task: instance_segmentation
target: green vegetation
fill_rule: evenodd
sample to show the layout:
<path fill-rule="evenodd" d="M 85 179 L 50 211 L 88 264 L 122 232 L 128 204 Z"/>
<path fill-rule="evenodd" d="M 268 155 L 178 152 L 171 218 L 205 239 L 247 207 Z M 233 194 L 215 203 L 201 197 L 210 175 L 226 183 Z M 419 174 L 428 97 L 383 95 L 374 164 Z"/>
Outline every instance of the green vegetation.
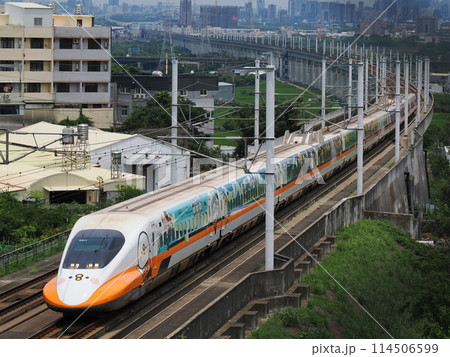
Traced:
<path fill-rule="evenodd" d="M 111 73 L 114 74 L 133 73 L 138 73 L 142 72 L 140 68 L 134 66 L 124 65 L 120 65 L 116 63 L 112 62 L 111 67 Z"/>
<path fill-rule="evenodd" d="M 82 109 L 80 107 L 80 110 L 78 118 L 74 119 L 69 119 L 71 118 L 67 117 L 58 123 L 57 122 L 58 125 L 69 126 L 76 126 L 79 124 L 87 124 L 90 126 L 94 126 L 94 123 L 91 118 L 87 116 L 82 113 Z"/>
<path fill-rule="evenodd" d="M 228 76 L 221 76 L 219 81 L 234 82 L 235 86 L 235 103 L 236 107 L 232 108 L 223 107 L 217 107 L 214 112 L 215 122 L 215 136 L 221 137 L 228 136 L 235 136 L 254 137 L 254 97 L 255 93 L 254 82 L 254 76 L 235 76 L 233 79 Z M 277 137 L 282 136 L 286 130 L 294 131 L 299 129 L 299 125 L 305 121 L 316 118 L 320 113 L 320 102 L 321 92 L 314 89 L 307 89 L 277 80 L 275 84 L 276 101 L 275 116 L 276 120 L 275 133 Z M 260 85 L 260 133 L 262 134 L 265 129 L 265 95 L 266 81 L 262 79 Z M 216 140 L 215 145 L 225 145 L 236 146 L 236 156 L 240 157 L 244 156 L 244 141 L 228 140 L 230 141 Z M 326 106 L 331 107 L 339 106 L 336 100 L 328 98 Z M 253 140 L 249 139 L 247 144 L 251 144 Z"/>
<path fill-rule="evenodd" d="M 143 190 L 138 189 L 133 186 L 125 185 L 117 186 L 118 196 L 116 200 L 110 200 L 93 205 L 67 204 L 48 205 L 44 203 L 43 194 L 39 191 L 32 191 L 29 196 L 31 200 L 29 203 L 21 203 L 12 193 L 4 192 L 0 193 L 0 253 L 10 251 L 26 245 L 31 244 L 53 235 L 71 228 L 78 219 L 81 216 L 111 205 L 137 196 L 143 194 Z"/>
<path fill-rule="evenodd" d="M 153 95 L 154 100 L 150 98 L 144 106 L 136 106 L 133 111 L 125 120 L 120 128 L 120 131 L 131 132 L 135 132 L 144 129 L 159 129 L 170 128 L 171 124 L 171 109 L 172 105 L 171 100 L 171 95 L 166 91 L 158 92 Z M 204 109 L 196 107 L 194 103 L 183 97 L 179 96 L 178 99 L 179 114 L 178 115 L 181 125 L 187 126 L 190 118 L 197 121 L 205 116 L 206 112 Z"/>
<path fill-rule="evenodd" d="M 159 40 L 155 40 L 151 41 L 126 41 L 114 42 L 112 46 L 112 53 L 111 53 L 113 57 L 122 56 L 141 56 L 154 57 L 158 58 L 160 57 L 163 41 Z"/>
<path fill-rule="evenodd" d="M 418 243 L 396 228 L 385 222 L 363 220 L 342 230 L 337 237 L 337 251 L 322 261 L 322 267 L 318 267 L 301 282 L 311 285 L 311 296 L 306 308 L 290 309 L 276 315 L 251 334 L 252 338 L 391 338 L 450 338 L 450 288 L 448 281 L 449 258 L 443 249 Z"/>
<path fill-rule="evenodd" d="M 154 93 L 153 97 L 155 100 L 149 98 L 145 105 L 135 107 L 133 111 L 124 121 L 119 130 L 123 132 L 132 133 L 138 132 L 143 134 L 161 136 L 170 135 L 171 119 L 171 95 L 166 91 Z M 196 124 L 202 124 L 208 113 L 202 108 L 198 107 L 191 101 L 179 95 L 178 100 L 178 124 L 185 129 L 179 129 L 178 136 L 186 136 L 188 132 L 196 136 L 204 136 L 206 135 L 198 131 Z M 199 152 L 202 154 L 214 157 L 222 157 L 219 149 L 208 149 L 204 140 L 183 139 L 178 141 L 180 146 L 186 147 L 187 149 Z"/>
<path fill-rule="evenodd" d="M 139 189 L 133 186 L 125 185 L 119 185 L 117 186 L 118 192 L 118 196 L 115 201 L 116 204 L 141 195 L 145 192 L 141 189 Z"/>
<path fill-rule="evenodd" d="M 0 193 L 0 251 L 5 251 L 29 244 L 68 229 L 73 225 L 80 215 L 93 210 L 94 207 L 79 205 L 62 205 L 46 206 L 42 201 L 38 199 L 33 203 L 24 204 L 16 199 L 12 193 Z"/>
<path fill-rule="evenodd" d="M 443 155 L 443 146 L 450 146 L 450 95 L 435 95 L 435 112 L 430 126 L 424 136 L 424 147 L 428 153 L 428 164 L 431 172 L 430 177 L 430 190 L 431 198 L 435 206 L 434 211 L 426 213 L 423 231 L 431 233 L 433 239 L 444 239 L 446 242 L 449 237 L 450 227 L 450 163 Z"/>

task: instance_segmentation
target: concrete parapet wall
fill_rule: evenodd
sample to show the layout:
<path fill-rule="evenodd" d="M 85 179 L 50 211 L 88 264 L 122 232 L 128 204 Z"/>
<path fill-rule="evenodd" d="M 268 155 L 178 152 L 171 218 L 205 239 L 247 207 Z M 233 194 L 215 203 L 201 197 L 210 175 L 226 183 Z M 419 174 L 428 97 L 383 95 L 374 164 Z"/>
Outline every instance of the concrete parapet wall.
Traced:
<path fill-rule="evenodd" d="M 377 220 L 386 221 L 393 224 L 404 232 L 412 235 L 413 237 L 414 229 L 413 214 L 401 214 L 388 212 L 384 212 L 364 211 L 364 218 L 373 220 Z"/>
<path fill-rule="evenodd" d="M 244 306 L 252 300 L 278 295 L 285 293 L 294 282 L 294 260 L 288 258 L 288 261 L 280 268 L 269 271 L 256 272 L 248 275 L 237 284 L 231 288 L 215 300 L 211 302 L 193 318 L 187 322 L 177 330 L 167 337 L 174 338 L 181 336 L 188 338 L 208 338 L 224 324 L 229 319 L 233 316 Z"/>

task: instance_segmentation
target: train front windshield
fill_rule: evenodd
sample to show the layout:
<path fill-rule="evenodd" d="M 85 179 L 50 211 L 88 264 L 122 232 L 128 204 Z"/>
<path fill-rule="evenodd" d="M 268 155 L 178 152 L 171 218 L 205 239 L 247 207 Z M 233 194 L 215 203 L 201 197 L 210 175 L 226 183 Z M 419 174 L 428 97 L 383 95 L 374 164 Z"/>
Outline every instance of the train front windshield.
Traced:
<path fill-rule="evenodd" d="M 113 230 L 84 230 L 77 233 L 73 239 L 69 247 L 63 264 L 63 268 L 68 269 L 101 269 L 107 266 L 118 253 L 124 244 L 125 240 L 124 236 L 120 232 Z"/>

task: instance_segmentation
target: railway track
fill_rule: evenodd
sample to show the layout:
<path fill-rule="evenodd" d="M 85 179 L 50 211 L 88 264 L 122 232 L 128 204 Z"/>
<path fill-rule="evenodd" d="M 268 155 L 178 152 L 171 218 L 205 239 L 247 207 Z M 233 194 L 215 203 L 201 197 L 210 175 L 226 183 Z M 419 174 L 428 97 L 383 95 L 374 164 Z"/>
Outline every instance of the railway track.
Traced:
<path fill-rule="evenodd" d="M 4 292 L 0 293 L 0 326 L 29 310 L 37 306 L 42 304 L 42 288 L 50 279 L 56 275 L 58 269 L 54 269 L 33 279 L 12 288 Z"/>
<path fill-rule="evenodd" d="M 43 301 L 41 289 L 50 278 L 56 274 L 57 270 L 44 274 L 36 279 L 23 284 L 0 295 L 0 339 L 6 329 L 26 323 L 25 314 L 31 319 L 38 315 L 46 316 L 41 319 L 40 324 L 33 332 L 18 338 L 97 338 L 104 336 L 111 338 L 118 338 L 126 336 L 126 332 L 136 328 L 146 320 L 156 315 L 200 284 L 236 257 L 246 252 L 263 238 L 264 234 L 261 229 L 257 226 L 209 257 L 203 260 L 195 266 L 180 274 L 134 303 L 105 317 L 94 319 L 83 316 L 75 318 L 61 318 L 61 314 L 53 312 L 49 314 Z M 295 201 L 277 213 L 277 221 L 283 223 L 290 221 L 297 215 L 353 175 L 357 168 L 352 164 L 327 180 L 327 185 L 321 185 L 303 194 L 300 200 Z M 365 155 L 366 162 L 385 150 L 390 145 L 390 140 L 386 139 Z M 139 312 L 140 318 L 133 319 Z"/>

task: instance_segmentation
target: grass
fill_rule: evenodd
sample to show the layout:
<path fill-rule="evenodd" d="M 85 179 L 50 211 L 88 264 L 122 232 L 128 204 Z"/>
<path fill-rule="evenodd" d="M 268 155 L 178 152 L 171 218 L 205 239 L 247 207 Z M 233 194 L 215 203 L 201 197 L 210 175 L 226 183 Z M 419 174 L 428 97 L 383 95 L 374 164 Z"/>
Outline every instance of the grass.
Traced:
<path fill-rule="evenodd" d="M 435 113 L 434 112 L 432 121 L 430 125 L 440 128 L 444 128 L 444 126 L 448 123 L 450 123 L 450 113 Z"/>
<path fill-rule="evenodd" d="M 320 108 L 321 92 L 312 88 L 307 91 L 292 84 L 282 82 L 277 80 L 275 84 L 276 103 L 280 104 L 285 102 L 289 102 L 301 95 L 302 102 L 295 106 Z M 223 108 L 219 107 L 214 111 L 215 123 L 215 132 L 214 136 L 220 137 L 231 136 L 242 136 L 241 131 L 224 130 L 223 127 L 228 120 L 227 118 L 236 118 L 237 114 L 233 114 L 234 109 L 228 108 Z M 235 98 L 236 106 L 254 106 L 254 98 L 255 90 L 254 86 L 235 87 Z M 308 114 L 305 110 L 303 119 L 311 119 L 320 114 L 321 109 L 308 109 Z M 214 145 L 233 146 L 237 146 L 238 140 L 215 140 Z M 335 101 L 328 99 L 326 105 L 328 107 L 334 107 L 340 105 Z M 266 84 L 265 80 L 261 80 L 260 85 L 260 92 L 265 93 Z M 260 107 L 265 107 L 265 94 L 260 94 Z M 310 99 L 315 99 L 316 101 L 311 102 Z"/>
<path fill-rule="evenodd" d="M 421 244 L 412 240 L 405 234 L 393 226 L 384 222 L 363 220 L 346 228 L 338 234 L 338 250 L 322 262 L 322 268 L 318 267 L 301 282 L 310 285 L 311 297 L 306 308 L 294 309 L 304 311 L 297 313 L 304 318 L 294 328 L 278 314 L 267 322 L 271 327 L 262 326 L 251 334 L 252 338 L 273 338 L 271 332 L 278 338 L 324 338 L 328 335 L 334 338 L 358 338 L 362 339 L 375 338 L 450 338 L 450 288 L 448 282 L 449 259 L 441 248 Z M 315 311 L 315 316 L 307 315 L 311 311 Z"/>

